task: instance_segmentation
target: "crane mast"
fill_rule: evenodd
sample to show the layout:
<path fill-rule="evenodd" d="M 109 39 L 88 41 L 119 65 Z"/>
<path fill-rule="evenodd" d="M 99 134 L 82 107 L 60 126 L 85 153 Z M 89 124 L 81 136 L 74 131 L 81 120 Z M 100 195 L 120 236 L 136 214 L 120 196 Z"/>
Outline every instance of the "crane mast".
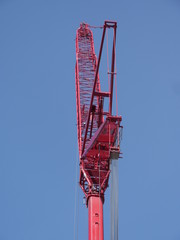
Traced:
<path fill-rule="evenodd" d="M 82 23 L 78 29 L 76 35 L 76 60 L 75 73 L 77 117 L 77 130 L 79 150 L 80 166 L 80 171 L 79 184 L 85 195 L 86 199 L 86 204 L 88 208 L 89 236 L 89 240 L 103 240 L 103 212 L 104 194 L 107 187 L 110 174 L 110 162 L 112 158 L 119 158 L 120 151 L 119 136 L 119 129 L 121 126 L 122 116 L 112 116 L 114 78 L 115 74 L 115 55 L 116 33 L 117 23 L 112 21 L 104 21 L 103 30 L 99 53 L 98 60 L 96 56 L 94 49 L 93 34 L 88 24 Z M 101 91 L 100 83 L 99 70 L 106 31 L 110 28 L 113 28 L 113 41 L 111 63 L 111 69 L 108 73 L 110 76 L 110 80 L 109 89 L 106 91 Z M 109 104 L 108 109 L 105 109 L 104 102 L 104 98 L 107 98 Z"/>

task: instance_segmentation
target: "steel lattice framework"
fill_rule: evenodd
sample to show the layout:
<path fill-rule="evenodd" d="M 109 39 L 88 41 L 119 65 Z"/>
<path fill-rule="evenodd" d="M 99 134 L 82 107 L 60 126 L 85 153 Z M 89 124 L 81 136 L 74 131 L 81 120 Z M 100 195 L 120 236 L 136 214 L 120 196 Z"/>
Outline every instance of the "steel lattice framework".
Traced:
<path fill-rule="evenodd" d="M 79 146 L 80 166 L 80 185 L 86 197 L 89 210 L 89 240 L 103 240 L 103 211 L 104 193 L 108 185 L 110 170 L 110 158 L 118 158 L 120 153 L 119 138 L 119 129 L 122 118 L 119 116 L 112 116 L 112 109 L 113 89 L 115 70 L 115 54 L 116 32 L 117 22 L 105 21 L 103 28 L 103 32 L 98 59 L 96 57 L 94 49 L 93 34 L 87 24 L 81 24 L 76 35 L 76 65 L 75 69 L 76 89 L 77 121 L 78 142 Z M 110 79 L 110 86 L 107 92 L 102 92 L 100 88 L 99 69 L 103 47 L 105 35 L 107 28 L 113 28 L 113 40 L 111 66 Z M 104 98 L 109 98 L 109 109 L 104 112 Z"/>
<path fill-rule="evenodd" d="M 82 150 L 82 146 L 85 134 L 85 127 L 88 115 L 89 107 L 91 99 L 92 91 L 94 83 L 95 74 L 97 63 L 97 59 L 94 50 L 93 36 L 92 31 L 88 28 L 86 24 L 81 24 L 81 25 L 77 32 L 76 41 L 76 72 L 75 70 L 76 76 L 76 91 L 77 109 L 78 131 L 78 140 L 80 157 Z M 92 127 L 89 126 L 88 131 L 88 135 L 86 144 L 87 146 L 88 141 L 98 128 L 97 121 L 97 116 L 94 116 L 94 119 Z M 97 81 L 96 89 L 99 93 L 100 90 L 99 75 Z M 95 97 L 94 101 L 94 105 L 98 107 L 98 97 Z"/>

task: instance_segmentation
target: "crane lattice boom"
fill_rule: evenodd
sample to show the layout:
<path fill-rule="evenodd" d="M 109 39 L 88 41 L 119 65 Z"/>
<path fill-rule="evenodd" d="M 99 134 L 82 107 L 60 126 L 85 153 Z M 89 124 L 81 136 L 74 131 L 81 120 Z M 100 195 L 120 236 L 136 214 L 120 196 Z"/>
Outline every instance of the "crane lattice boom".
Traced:
<path fill-rule="evenodd" d="M 85 195 L 89 212 L 89 240 L 103 240 L 103 211 L 104 193 L 108 185 L 110 170 L 110 158 L 118 158 L 120 153 L 119 138 L 119 129 L 122 118 L 119 116 L 112 116 L 113 87 L 115 71 L 115 52 L 116 32 L 117 22 L 105 21 L 103 28 L 103 31 L 98 60 L 97 60 L 94 49 L 93 35 L 87 24 L 81 24 L 76 35 L 76 66 L 75 70 L 76 86 L 77 121 L 78 138 L 80 162 L 80 185 Z M 105 35 L 107 28 L 113 28 L 113 40 L 111 66 L 110 79 L 110 86 L 107 92 L 101 91 L 100 85 L 99 70 Z M 104 107 L 104 98 L 109 99 L 109 107 L 105 112 Z"/>
<path fill-rule="evenodd" d="M 88 28 L 86 24 L 81 24 L 79 29 L 77 30 L 76 43 L 76 91 L 77 95 L 76 98 L 77 102 L 78 134 L 79 152 L 81 157 L 82 146 L 84 138 L 85 132 L 85 127 L 88 115 L 89 107 L 91 99 L 92 91 L 94 83 L 94 79 L 95 75 L 97 60 L 94 50 L 93 36 L 92 31 Z M 97 121 L 97 116 L 98 115 L 94 116 L 93 126 L 88 128 L 88 138 L 86 144 L 87 145 L 89 138 L 90 140 L 90 135 L 94 134 L 98 128 Z M 98 78 L 96 88 L 99 93 L 100 90 L 99 76 Z M 94 104 L 97 108 L 98 104 L 98 97 L 95 97 Z"/>

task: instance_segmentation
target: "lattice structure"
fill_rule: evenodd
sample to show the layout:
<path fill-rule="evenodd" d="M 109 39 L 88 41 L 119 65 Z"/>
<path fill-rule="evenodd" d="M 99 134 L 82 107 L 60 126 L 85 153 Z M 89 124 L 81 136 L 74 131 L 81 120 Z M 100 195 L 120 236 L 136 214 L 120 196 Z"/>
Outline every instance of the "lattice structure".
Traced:
<path fill-rule="evenodd" d="M 76 41 L 76 87 L 77 113 L 78 134 L 79 152 L 80 157 L 82 153 L 82 146 L 84 139 L 85 132 L 85 128 L 87 120 L 92 93 L 94 82 L 95 74 L 97 63 L 97 59 L 94 51 L 94 47 L 93 36 L 92 31 L 88 28 L 87 24 L 81 24 L 79 29 L 77 30 Z M 98 128 L 98 116 L 93 113 L 98 112 L 98 104 L 99 100 L 98 97 L 95 97 L 93 103 L 93 110 L 91 115 L 95 115 L 90 117 L 93 119 L 92 126 L 89 126 L 88 130 L 88 134 L 86 143 L 86 147 L 91 137 L 96 131 Z M 96 91 L 99 92 L 100 90 L 99 75 L 98 78 L 96 87 Z"/>
<path fill-rule="evenodd" d="M 89 212 L 89 240 L 103 240 L 103 211 L 104 193 L 108 185 L 110 170 L 110 162 L 111 158 L 118 158 L 120 153 L 119 138 L 119 129 L 122 118 L 119 116 L 112 116 L 113 85 L 115 72 L 115 49 L 116 29 L 117 25 L 116 22 L 105 21 L 103 28 L 103 31 L 98 60 L 97 59 L 94 50 L 93 35 L 87 24 L 81 24 L 76 36 L 76 66 L 75 70 L 76 86 L 77 121 L 78 138 L 80 162 L 80 178 L 79 183 L 85 195 Z M 113 28 L 113 35 L 112 58 L 111 65 L 110 80 L 109 88 L 107 92 L 102 92 L 100 88 L 99 68 L 106 30 L 109 28 Z M 104 98 L 109 99 L 109 109 L 104 112 Z"/>

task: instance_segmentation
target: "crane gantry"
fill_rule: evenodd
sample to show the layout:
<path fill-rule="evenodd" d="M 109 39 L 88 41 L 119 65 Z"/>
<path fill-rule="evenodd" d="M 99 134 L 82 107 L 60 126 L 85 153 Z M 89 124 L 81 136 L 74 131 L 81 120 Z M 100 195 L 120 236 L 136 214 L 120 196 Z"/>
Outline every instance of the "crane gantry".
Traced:
<path fill-rule="evenodd" d="M 120 153 L 119 132 L 120 124 L 122 120 L 122 116 L 113 116 L 112 114 L 114 81 L 115 71 L 115 57 L 116 33 L 117 23 L 112 21 L 104 21 L 103 30 L 99 53 L 98 60 L 95 54 L 94 48 L 93 35 L 88 24 L 82 23 L 77 31 L 76 38 L 76 55 L 75 78 L 76 89 L 77 121 L 77 129 L 80 164 L 80 174 L 79 183 L 85 195 L 88 209 L 89 229 L 89 240 L 103 240 L 103 212 L 104 194 L 107 187 L 110 174 L 110 162 L 112 158 L 118 158 Z M 109 89 L 106 91 L 101 91 L 99 72 L 106 30 L 110 28 L 113 29 L 113 41 L 112 48 L 111 69 L 108 73 L 110 77 Z M 105 109 L 104 102 L 105 97 L 108 101 L 108 109 Z"/>

